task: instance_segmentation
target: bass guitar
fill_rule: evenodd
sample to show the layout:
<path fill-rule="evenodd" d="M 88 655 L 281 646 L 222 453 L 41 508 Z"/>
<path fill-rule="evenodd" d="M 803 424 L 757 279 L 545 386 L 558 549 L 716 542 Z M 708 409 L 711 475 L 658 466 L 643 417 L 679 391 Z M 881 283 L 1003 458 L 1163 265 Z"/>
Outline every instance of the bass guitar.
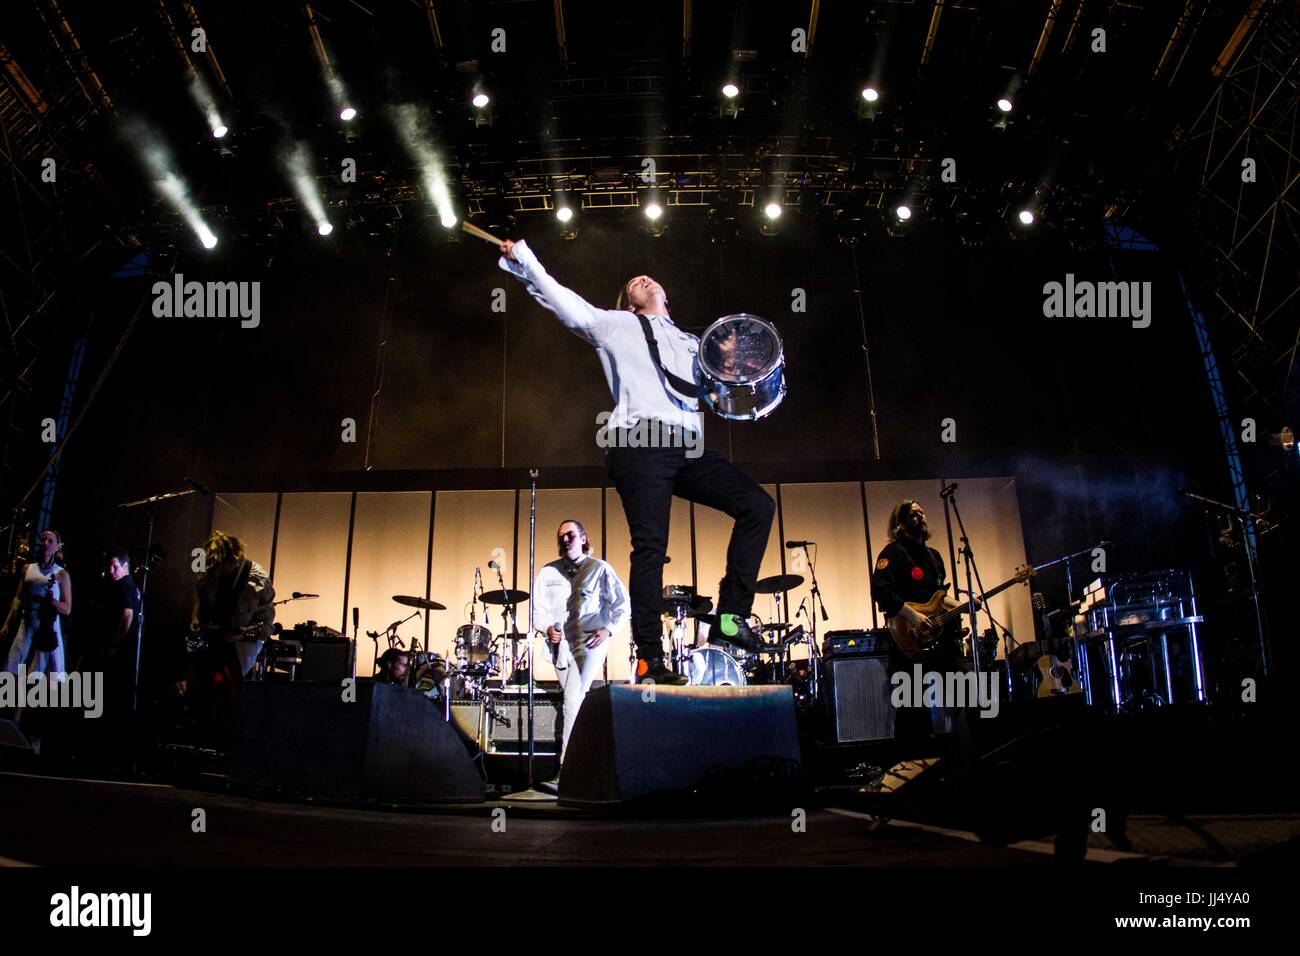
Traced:
<path fill-rule="evenodd" d="M 929 619 L 922 627 L 915 625 L 900 615 L 895 615 L 888 620 L 888 627 L 895 644 L 910 660 L 921 661 L 943 636 L 949 624 L 956 620 L 969 609 L 967 604 L 954 602 L 948 595 L 946 590 L 936 590 L 928 601 L 923 603 L 907 602 L 906 606 Z M 1011 578 L 984 593 L 985 600 L 1015 585 L 1028 582 L 1036 572 L 1030 565 L 1022 565 Z M 977 609 L 982 605 L 977 601 Z"/>

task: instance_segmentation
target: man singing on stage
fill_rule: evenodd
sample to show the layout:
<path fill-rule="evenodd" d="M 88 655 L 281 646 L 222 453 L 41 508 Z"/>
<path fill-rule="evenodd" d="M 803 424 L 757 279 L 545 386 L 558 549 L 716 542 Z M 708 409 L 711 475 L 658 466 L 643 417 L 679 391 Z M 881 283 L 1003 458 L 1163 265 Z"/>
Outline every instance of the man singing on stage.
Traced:
<path fill-rule="evenodd" d="M 572 331 L 595 347 L 616 406 L 607 421 L 606 464 L 622 501 L 632 540 L 630 587 L 633 634 L 637 649 L 636 681 L 683 685 L 687 678 L 668 669 L 662 660 L 662 585 L 672 495 L 722 511 L 734 519 L 725 574 L 720 586 L 716 626 L 710 628 L 710 642 L 727 642 L 752 651 L 762 649 L 762 640 L 748 625 L 758 573 L 776 507 L 771 497 L 737 467 L 713 451 L 702 450 L 702 419 L 696 396 L 678 393 L 669 383 L 665 371 L 687 382 L 698 382 L 698 338 L 677 328 L 669 317 L 665 289 L 645 274 L 626 282 L 614 311 L 595 307 L 551 277 L 525 242 L 503 241 L 499 266 L 522 280 L 529 293 Z M 674 440 L 658 442 L 659 447 L 632 447 L 625 434 L 640 426 L 641 434 L 672 435 Z"/>
<path fill-rule="evenodd" d="M 556 531 L 560 558 L 543 566 L 537 575 L 532 592 L 534 625 L 545 633 L 563 693 L 562 765 L 576 716 L 595 678 L 602 673 L 608 649 L 608 639 L 628 618 L 630 613 L 628 592 L 610 565 L 590 554 L 590 544 L 584 527 L 577 520 L 565 520 Z M 557 779 L 542 784 L 543 788 L 558 790 Z"/>

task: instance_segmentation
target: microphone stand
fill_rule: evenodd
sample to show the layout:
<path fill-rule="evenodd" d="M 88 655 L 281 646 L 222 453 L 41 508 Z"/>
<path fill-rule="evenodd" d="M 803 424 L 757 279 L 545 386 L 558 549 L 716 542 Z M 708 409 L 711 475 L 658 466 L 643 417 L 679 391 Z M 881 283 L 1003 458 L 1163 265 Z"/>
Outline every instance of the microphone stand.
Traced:
<path fill-rule="evenodd" d="M 557 797 L 534 789 L 535 775 L 534 767 L 535 759 L 535 657 L 533 650 L 535 635 L 534 611 L 535 601 L 530 599 L 528 615 L 528 635 L 529 660 L 528 675 L 528 761 L 527 765 L 528 785 L 525 790 L 508 798 L 523 801 L 554 801 Z M 529 582 L 531 587 L 535 579 L 536 513 L 537 479 L 540 471 L 530 468 L 529 563 Z"/>
<path fill-rule="evenodd" d="M 196 489 L 188 488 L 183 490 L 119 504 L 118 507 L 125 509 L 143 506 L 147 508 L 147 525 L 145 555 L 140 581 L 141 603 L 135 650 L 132 697 L 132 713 L 138 713 L 141 660 L 146 621 L 146 606 L 145 602 L 148 581 L 153 559 L 152 548 L 156 505 L 164 501 L 194 494 Z"/>
<path fill-rule="evenodd" d="M 815 563 L 805 544 L 803 548 L 810 570 L 812 607 L 808 616 L 811 627 L 810 666 L 811 687 L 810 692 L 813 699 L 818 699 L 820 683 L 820 650 L 817 640 L 817 626 L 816 619 L 819 608 L 823 623 L 830 619 L 825 607 L 815 573 Z"/>
<path fill-rule="evenodd" d="M 981 677 L 978 626 L 978 608 L 975 589 L 976 580 L 973 551 L 958 507 L 955 486 L 944 492 L 944 500 L 950 503 L 953 514 L 957 521 L 960 534 L 961 547 L 960 552 L 964 557 L 966 577 L 966 596 L 970 621 L 973 671 L 976 679 L 976 688 L 980 686 Z M 981 601 L 983 597 L 981 584 Z"/>

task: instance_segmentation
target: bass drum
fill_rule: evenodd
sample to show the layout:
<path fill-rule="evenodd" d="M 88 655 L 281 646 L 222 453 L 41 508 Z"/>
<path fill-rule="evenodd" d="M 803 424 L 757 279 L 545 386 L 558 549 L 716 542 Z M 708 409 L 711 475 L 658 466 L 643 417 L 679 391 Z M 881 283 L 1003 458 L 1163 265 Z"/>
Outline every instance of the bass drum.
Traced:
<path fill-rule="evenodd" d="M 740 666 L 732 656 L 717 648 L 709 647 L 693 648 L 688 655 L 686 672 L 689 686 L 745 686 L 747 682 L 745 675 Z"/>

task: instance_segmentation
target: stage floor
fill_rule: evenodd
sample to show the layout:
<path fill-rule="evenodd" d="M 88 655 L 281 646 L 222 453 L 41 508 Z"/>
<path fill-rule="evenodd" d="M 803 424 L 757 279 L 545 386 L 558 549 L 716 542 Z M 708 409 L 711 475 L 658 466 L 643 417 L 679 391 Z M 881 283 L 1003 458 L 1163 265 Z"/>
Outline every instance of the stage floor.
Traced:
<path fill-rule="evenodd" d="M 789 813 L 729 817 L 592 815 L 556 808 L 496 803 L 436 811 L 403 811 L 272 802 L 162 785 L 85 780 L 8 773 L 0 774 L 0 813 L 4 819 L 58 821 L 57 826 L 12 827 L 0 835 L 0 862 L 10 865 L 233 865 L 334 866 L 364 865 L 429 866 L 909 866 L 1053 865 L 1051 841 L 1028 841 L 1003 848 L 982 844 L 969 833 L 896 820 L 880 825 L 861 814 L 833 809 L 809 809 L 804 832 L 793 832 Z M 1300 813 L 1172 821 L 1166 818 L 1134 817 L 1129 821 L 1133 852 L 1118 852 L 1095 836 L 1088 863 L 1232 863 L 1240 855 L 1295 842 L 1300 834 Z M 192 832 L 195 808 L 206 811 L 206 833 Z M 494 808 L 505 807 L 505 832 L 493 831 Z"/>

